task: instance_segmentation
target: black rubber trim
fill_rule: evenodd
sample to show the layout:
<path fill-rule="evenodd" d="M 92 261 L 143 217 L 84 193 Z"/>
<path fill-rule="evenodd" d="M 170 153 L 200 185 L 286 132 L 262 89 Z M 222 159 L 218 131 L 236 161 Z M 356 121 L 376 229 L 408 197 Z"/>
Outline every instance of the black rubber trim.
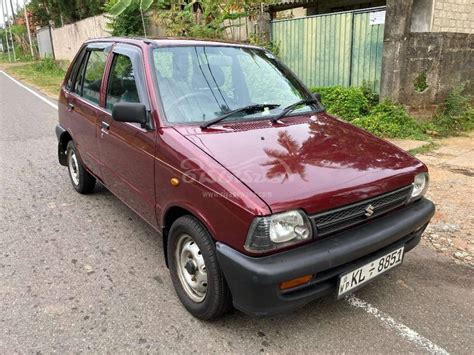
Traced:
<path fill-rule="evenodd" d="M 58 124 L 55 128 L 56 135 L 58 140 L 58 160 L 60 164 L 60 165 L 67 166 L 67 162 L 66 149 L 67 142 L 62 141 L 62 135 L 68 132 L 62 127 L 62 126 Z"/>
<path fill-rule="evenodd" d="M 58 141 L 60 141 L 62 134 L 66 132 L 66 131 L 59 123 L 57 126 L 56 124 L 55 130 Z"/>
<path fill-rule="evenodd" d="M 220 242 L 216 243 L 218 259 L 232 293 L 234 306 L 246 313 L 258 315 L 267 315 L 284 312 L 297 308 L 333 290 L 333 285 L 321 283 L 320 287 L 325 288 L 324 292 L 313 292 L 308 295 L 292 299 L 283 296 L 278 287 L 280 282 L 306 275 L 327 272 L 342 265 L 354 262 L 386 248 L 407 243 L 407 247 L 412 248 L 419 242 L 419 238 L 413 242 L 420 234 L 435 213 L 435 205 L 429 200 L 423 198 L 418 201 L 407 206 L 375 220 L 339 233 L 331 237 L 284 252 L 264 257 L 249 257 Z M 413 234 L 417 231 L 419 235 Z"/>

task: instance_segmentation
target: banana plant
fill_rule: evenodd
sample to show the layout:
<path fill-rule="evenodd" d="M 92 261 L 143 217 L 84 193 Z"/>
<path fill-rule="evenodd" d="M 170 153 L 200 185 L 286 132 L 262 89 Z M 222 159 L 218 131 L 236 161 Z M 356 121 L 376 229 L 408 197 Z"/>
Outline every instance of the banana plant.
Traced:
<path fill-rule="evenodd" d="M 109 10 L 109 13 L 114 16 L 118 16 L 122 14 L 131 4 L 133 0 L 118 0 L 116 4 Z M 139 5 L 142 22 L 144 34 L 146 38 L 148 36 L 147 35 L 144 17 L 144 12 L 146 12 L 151 6 L 154 0 L 139 0 L 140 4 Z"/>
<path fill-rule="evenodd" d="M 133 0 L 118 0 L 114 6 L 109 10 L 109 13 L 114 16 L 118 16 L 124 12 L 131 4 Z M 146 12 L 151 6 L 154 1 L 155 0 L 140 0 L 140 8 L 141 12 Z"/>

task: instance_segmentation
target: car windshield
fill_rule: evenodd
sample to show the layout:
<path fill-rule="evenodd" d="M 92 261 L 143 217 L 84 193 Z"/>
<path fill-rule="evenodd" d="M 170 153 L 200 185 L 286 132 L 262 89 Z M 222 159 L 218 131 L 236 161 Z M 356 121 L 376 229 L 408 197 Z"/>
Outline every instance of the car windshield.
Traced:
<path fill-rule="evenodd" d="M 286 107 L 303 99 L 310 97 L 307 91 L 288 70 L 279 64 L 271 53 L 263 50 L 243 47 L 213 46 L 186 46 L 162 47 L 154 49 L 153 56 L 160 94 L 167 121 L 171 123 L 204 123 L 229 112 L 247 106 L 261 104 L 275 105 L 271 108 L 263 109 L 258 112 L 249 113 L 244 111 L 233 116 L 228 120 L 237 120 L 263 118 L 278 114 Z M 297 109 L 292 113 L 300 113 L 312 111 L 312 107 L 307 105 Z"/>

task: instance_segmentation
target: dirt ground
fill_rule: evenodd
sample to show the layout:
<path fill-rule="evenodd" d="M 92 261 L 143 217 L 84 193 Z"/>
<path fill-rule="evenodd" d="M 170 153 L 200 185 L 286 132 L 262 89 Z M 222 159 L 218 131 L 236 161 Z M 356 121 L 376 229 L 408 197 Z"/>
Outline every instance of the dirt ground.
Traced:
<path fill-rule="evenodd" d="M 437 211 L 432 221 L 424 235 L 423 243 L 432 247 L 439 253 L 451 256 L 459 263 L 463 263 L 474 267 L 474 131 L 464 137 L 453 137 L 439 141 L 436 149 L 424 154 L 416 155 L 419 159 L 428 165 L 430 172 L 430 184 L 427 197 L 434 201 L 437 207 Z"/>

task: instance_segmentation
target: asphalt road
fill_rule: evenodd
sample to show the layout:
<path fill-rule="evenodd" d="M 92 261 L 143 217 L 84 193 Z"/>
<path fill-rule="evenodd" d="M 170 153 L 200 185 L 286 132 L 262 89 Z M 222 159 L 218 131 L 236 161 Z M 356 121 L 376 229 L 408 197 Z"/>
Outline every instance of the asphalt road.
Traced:
<path fill-rule="evenodd" d="M 58 164 L 54 127 L 57 121 L 57 114 L 55 109 L 0 72 L 0 353 L 22 352 L 60 353 L 85 352 L 238 352 L 318 352 L 381 353 L 405 352 L 474 353 L 473 269 L 461 266 L 423 246 L 407 254 L 404 264 L 357 292 L 353 298 L 337 301 L 330 296 L 319 300 L 294 313 L 268 318 L 253 318 L 236 311 L 223 319 L 212 323 L 200 322 L 188 314 L 175 296 L 162 255 L 161 241 L 150 227 L 104 188 L 99 187 L 95 194 L 87 196 L 78 195 L 70 184 L 66 169 Z"/>

